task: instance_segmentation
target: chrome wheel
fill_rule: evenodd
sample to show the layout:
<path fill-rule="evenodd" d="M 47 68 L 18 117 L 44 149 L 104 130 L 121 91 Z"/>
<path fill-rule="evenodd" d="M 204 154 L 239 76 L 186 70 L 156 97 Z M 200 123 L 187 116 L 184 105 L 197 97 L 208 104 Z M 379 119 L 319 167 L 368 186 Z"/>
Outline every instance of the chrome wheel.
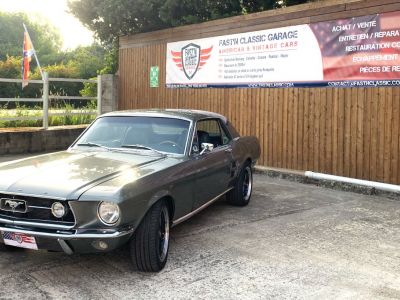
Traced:
<path fill-rule="evenodd" d="M 169 230 L 170 224 L 168 208 L 164 205 L 163 207 L 160 214 L 159 225 L 159 260 L 163 262 L 166 258 L 168 253 L 169 241 Z"/>
<path fill-rule="evenodd" d="M 242 192 L 243 190 L 243 197 L 244 201 L 248 201 L 250 199 L 252 191 L 252 174 L 251 167 L 247 165 L 244 171 L 243 186 Z"/>
<path fill-rule="evenodd" d="M 253 181 L 252 180 L 252 175 L 251 162 L 246 162 L 243 166 L 238 177 L 233 189 L 227 194 L 227 201 L 233 205 L 240 206 L 245 206 L 249 204 L 251 198 L 252 192 Z"/>

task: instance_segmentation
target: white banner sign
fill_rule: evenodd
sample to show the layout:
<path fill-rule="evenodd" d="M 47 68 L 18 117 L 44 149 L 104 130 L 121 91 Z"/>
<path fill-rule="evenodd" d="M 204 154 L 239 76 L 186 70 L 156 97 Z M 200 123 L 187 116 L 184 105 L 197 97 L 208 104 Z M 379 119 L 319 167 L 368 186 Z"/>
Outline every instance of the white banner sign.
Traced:
<path fill-rule="evenodd" d="M 301 25 L 280 29 L 266 30 L 255 32 L 171 43 L 167 47 L 167 75 L 166 82 L 168 87 L 181 87 L 238 86 L 246 86 L 268 82 L 275 82 L 314 81 L 323 80 L 323 73 L 321 53 L 316 39 L 308 25 Z"/>
<path fill-rule="evenodd" d="M 193 40 L 175 42 L 167 44 L 166 83 L 167 87 L 280 87 L 305 86 L 335 86 L 339 87 L 356 86 L 381 86 L 400 85 L 400 11 L 375 15 L 273 29 Z"/>

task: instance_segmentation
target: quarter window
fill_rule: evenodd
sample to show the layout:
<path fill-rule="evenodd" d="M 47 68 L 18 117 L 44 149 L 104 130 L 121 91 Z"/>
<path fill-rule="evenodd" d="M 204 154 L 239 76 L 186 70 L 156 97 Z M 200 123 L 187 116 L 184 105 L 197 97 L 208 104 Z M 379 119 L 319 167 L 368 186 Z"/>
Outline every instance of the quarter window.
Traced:
<path fill-rule="evenodd" d="M 222 140 L 222 144 L 225 145 L 229 143 L 230 143 L 231 139 L 231 138 L 224 126 L 221 125 L 223 124 L 220 124 Z"/>

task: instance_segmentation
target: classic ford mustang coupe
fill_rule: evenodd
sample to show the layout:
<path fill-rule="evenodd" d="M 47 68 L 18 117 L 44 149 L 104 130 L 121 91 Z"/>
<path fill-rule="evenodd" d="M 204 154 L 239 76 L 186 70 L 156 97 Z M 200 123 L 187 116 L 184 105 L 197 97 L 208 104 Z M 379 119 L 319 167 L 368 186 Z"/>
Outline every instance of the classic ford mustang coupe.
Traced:
<path fill-rule="evenodd" d="M 15 247 L 56 251 L 62 251 L 68 254 L 111 251 L 125 244 L 129 245 L 131 259 L 135 270 L 154 272 L 159 271 L 165 266 L 168 256 L 170 228 L 194 215 L 224 195 L 231 204 L 242 207 L 249 203 L 252 191 L 252 169 L 260 155 L 259 141 L 254 137 L 241 137 L 227 119 L 221 115 L 209 112 L 189 110 L 135 110 L 109 113 L 98 117 L 66 151 L 43 155 L 0 164 L 0 248 L 4 251 Z"/>

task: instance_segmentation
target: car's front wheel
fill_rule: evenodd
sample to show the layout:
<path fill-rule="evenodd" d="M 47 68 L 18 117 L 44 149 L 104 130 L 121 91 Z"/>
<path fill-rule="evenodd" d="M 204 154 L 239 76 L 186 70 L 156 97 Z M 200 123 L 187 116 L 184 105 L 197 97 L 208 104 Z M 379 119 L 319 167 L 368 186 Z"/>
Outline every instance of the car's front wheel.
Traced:
<path fill-rule="evenodd" d="M 160 200 L 149 210 L 139 226 L 130 242 L 130 253 L 134 269 L 139 271 L 150 272 L 157 272 L 163 269 L 167 261 L 169 246 L 169 240 L 170 218 L 169 211 L 166 203 L 164 200 Z"/>
<path fill-rule="evenodd" d="M 229 191 L 227 195 L 227 199 L 230 204 L 238 206 L 245 206 L 249 203 L 252 194 L 253 180 L 252 171 L 250 162 L 246 162 L 242 168 L 240 172 L 233 190 Z"/>

